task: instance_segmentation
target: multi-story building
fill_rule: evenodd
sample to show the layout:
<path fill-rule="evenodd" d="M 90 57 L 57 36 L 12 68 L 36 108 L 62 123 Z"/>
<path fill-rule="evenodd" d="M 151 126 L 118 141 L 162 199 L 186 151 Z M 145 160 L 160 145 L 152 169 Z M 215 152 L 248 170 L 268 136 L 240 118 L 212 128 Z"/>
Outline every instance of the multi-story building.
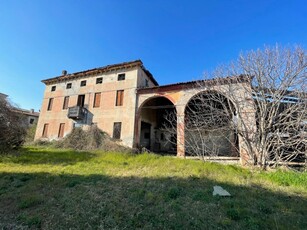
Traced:
<path fill-rule="evenodd" d="M 114 138 L 122 140 L 123 144 L 129 146 L 133 146 L 134 130 L 134 126 L 136 111 L 137 98 L 136 89 L 146 87 L 158 86 L 158 84 L 149 71 L 144 68 L 142 61 L 138 60 L 103 67 L 70 74 L 65 71 L 63 71 L 61 76 L 41 81 L 46 84 L 43 101 L 41 109 L 41 115 L 39 120 L 35 139 L 43 138 L 54 139 L 58 139 L 70 133 L 73 128 L 77 126 L 86 126 L 94 124 Z"/>
<path fill-rule="evenodd" d="M 243 119 L 250 119 L 250 127 L 245 127 L 246 131 L 253 130 L 255 126 L 254 108 L 251 102 L 253 98 L 247 98 L 242 89 L 249 86 L 249 80 L 241 76 L 218 80 L 201 81 L 201 87 L 196 86 L 198 82 L 188 82 L 159 86 L 157 82 L 139 59 L 135 61 L 122 63 L 69 74 L 65 71 L 59 76 L 41 81 L 46 85 L 35 139 L 45 138 L 50 140 L 61 138 L 71 132 L 74 127 L 87 127 L 94 124 L 114 138 L 120 140 L 122 144 L 131 147 L 143 147 L 156 152 L 172 152 L 183 157 L 190 148 L 185 148 L 188 136 L 185 132 L 185 121 L 189 113 L 189 109 L 196 100 L 197 96 L 211 92 L 223 93 L 231 89 L 235 97 L 242 98 L 242 114 L 252 114 Z M 242 143 L 238 138 L 235 132 L 231 131 L 226 139 L 215 133 L 214 142 L 222 145 L 229 140 L 234 140 L 231 144 L 220 148 L 220 154 L 240 157 L 245 161 L 247 157 Z M 174 111 L 175 133 L 167 137 L 168 133 L 163 131 L 163 124 L 167 123 L 166 115 Z M 237 145 L 236 151 L 231 147 Z"/>

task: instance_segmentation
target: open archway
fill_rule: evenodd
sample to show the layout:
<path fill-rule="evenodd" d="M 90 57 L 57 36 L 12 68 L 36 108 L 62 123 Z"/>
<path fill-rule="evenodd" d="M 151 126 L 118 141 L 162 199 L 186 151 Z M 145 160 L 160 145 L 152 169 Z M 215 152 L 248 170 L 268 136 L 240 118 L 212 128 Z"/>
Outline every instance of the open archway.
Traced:
<path fill-rule="evenodd" d="M 159 96 L 147 99 L 141 106 L 138 113 L 138 148 L 145 148 L 151 151 L 156 153 L 167 154 L 175 155 L 177 151 L 177 137 L 176 132 L 170 132 L 169 128 L 176 129 L 177 126 L 176 109 L 173 103 L 165 97 Z"/>
<path fill-rule="evenodd" d="M 205 91 L 197 94 L 192 97 L 187 104 L 185 110 L 185 127 L 184 131 L 185 141 L 185 149 L 186 155 L 191 155 L 203 157 L 239 157 L 239 150 L 238 137 L 236 131 L 235 118 L 236 120 L 236 111 L 232 102 L 220 93 L 215 91 Z"/>

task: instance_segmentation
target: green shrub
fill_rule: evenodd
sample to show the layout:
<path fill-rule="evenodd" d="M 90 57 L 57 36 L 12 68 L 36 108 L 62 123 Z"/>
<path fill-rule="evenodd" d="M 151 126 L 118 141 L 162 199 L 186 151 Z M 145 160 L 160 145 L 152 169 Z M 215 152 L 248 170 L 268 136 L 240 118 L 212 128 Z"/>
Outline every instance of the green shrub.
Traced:
<path fill-rule="evenodd" d="M 37 126 L 37 124 L 33 124 L 33 125 L 29 127 L 26 131 L 25 142 L 25 144 L 32 144 L 34 143 L 34 139 Z"/>

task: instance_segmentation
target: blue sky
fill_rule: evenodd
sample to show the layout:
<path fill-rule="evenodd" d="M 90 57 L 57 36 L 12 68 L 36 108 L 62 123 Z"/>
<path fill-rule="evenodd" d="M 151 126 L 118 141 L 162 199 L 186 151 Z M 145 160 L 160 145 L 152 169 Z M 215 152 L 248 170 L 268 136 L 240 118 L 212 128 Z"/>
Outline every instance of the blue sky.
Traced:
<path fill-rule="evenodd" d="M 50 1 L 40 0 L 0 0 L 0 92 L 8 94 L 11 100 L 23 108 L 40 110 L 45 85 L 39 81 L 44 79 L 60 75 L 62 70 L 66 69 L 69 73 L 137 59 L 141 59 L 147 69 L 151 71 L 160 85 L 193 80 L 201 78 L 204 71 L 209 71 L 221 63 L 226 63 L 236 58 L 240 52 L 278 43 L 282 45 L 300 44 L 306 49 L 307 41 L 307 1 L 289 0 L 242 1 L 232 0 L 217 1 L 211 0 L 194 1 L 156 0 L 152 1 L 146 0 L 96 0 L 54 0 Z"/>

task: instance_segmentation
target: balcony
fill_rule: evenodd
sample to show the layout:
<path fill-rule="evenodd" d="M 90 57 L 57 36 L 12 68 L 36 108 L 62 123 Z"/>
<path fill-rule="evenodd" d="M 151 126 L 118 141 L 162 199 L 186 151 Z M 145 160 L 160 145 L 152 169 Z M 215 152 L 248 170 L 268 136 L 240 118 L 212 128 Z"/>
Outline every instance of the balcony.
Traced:
<path fill-rule="evenodd" d="M 79 106 L 76 106 L 68 108 L 68 118 L 75 120 L 81 120 L 85 117 L 86 113 L 86 109 L 83 107 Z"/>

